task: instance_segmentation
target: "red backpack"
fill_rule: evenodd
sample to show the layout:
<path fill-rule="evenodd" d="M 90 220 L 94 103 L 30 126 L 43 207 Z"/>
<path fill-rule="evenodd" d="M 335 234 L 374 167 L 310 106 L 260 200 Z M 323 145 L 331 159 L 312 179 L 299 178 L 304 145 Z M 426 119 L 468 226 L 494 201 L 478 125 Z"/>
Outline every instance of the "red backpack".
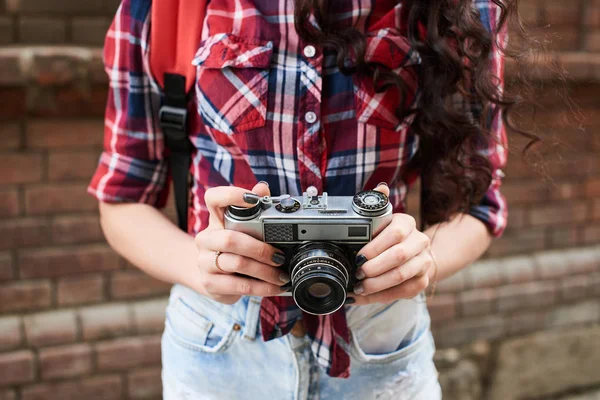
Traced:
<path fill-rule="evenodd" d="M 169 150 L 169 161 L 174 188 L 175 202 L 179 227 L 187 232 L 187 226 L 189 198 L 189 172 L 191 161 L 192 144 L 188 138 L 188 111 L 195 112 L 189 103 L 190 98 L 189 93 L 193 90 L 197 68 L 191 64 L 200 42 L 208 0 L 153 0 L 151 12 L 150 55 L 150 70 L 164 92 L 163 102 L 159 112 L 159 123 L 164 135 L 165 144 Z"/>

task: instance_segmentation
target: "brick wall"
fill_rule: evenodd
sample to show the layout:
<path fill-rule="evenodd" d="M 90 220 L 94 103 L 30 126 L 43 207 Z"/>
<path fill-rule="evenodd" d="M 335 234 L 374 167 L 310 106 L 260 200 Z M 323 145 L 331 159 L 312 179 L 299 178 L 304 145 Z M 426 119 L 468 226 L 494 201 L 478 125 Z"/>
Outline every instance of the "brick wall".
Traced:
<path fill-rule="evenodd" d="M 114 254 L 104 241 L 99 225 L 96 201 L 84 192 L 101 150 L 106 83 L 98 48 L 74 47 L 70 45 L 99 45 L 117 1 L 0 0 L 0 43 L 11 45 L 0 49 L 0 400 L 67 399 L 160 399 L 160 362 L 159 343 L 168 286 L 149 278 Z M 539 83 L 537 97 L 542 106 L 535 116 L 536 129 L 554 144 L 547 151 L 549 179 L 544 180 L 520 161 L 521 140 L 513 136 L 504 190 L 510 204 L 510 221 L 505 236 L 493 244 L 485 259 L 439 285 L 438 294 L 430 303 L 436 337 L 439 347 L 460 346 L 478 339 L 496 341 L 537 331 L 600 323 L 600 120 L 596 114 L 600 101 L 600 52 L 600 14 L 600 1 L 524 1 L 524 13 L 528 24 L 537 30 L 557 34 L 548 47 L 558 50 L 557 59 L 573 75 L 568 90 L 585 118 L 579 126 L 556 98 L 557 86 L 550 82 Z M 23 44 L 64 44 L 48 48 L 34 47 L 23 53 Z M 525 111 L 520 119 L 531 125 L 531 115 Z"/>

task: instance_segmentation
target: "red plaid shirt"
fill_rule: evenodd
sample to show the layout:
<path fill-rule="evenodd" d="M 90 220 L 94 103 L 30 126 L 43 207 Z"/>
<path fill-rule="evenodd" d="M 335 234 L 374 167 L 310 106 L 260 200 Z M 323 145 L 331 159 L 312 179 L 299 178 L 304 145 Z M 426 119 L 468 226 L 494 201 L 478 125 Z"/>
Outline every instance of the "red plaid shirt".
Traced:
<path fill-rule="evenodd" d="M 251 0 L 226 1 L 214 0 L 209 3 L 202 41 L 193 61 L 197 68 L 197 82 L 194 101 L 198 112 L 192 115 L 190 139 L 195 145 L 191 170 L 193 176 L 192 199 L 188 225 L 190 234 L 196 234 L 208 224 L 208 212 L 203 199 L 206 189 L 213 186 L 233 185 L 250 189 L 260 180 L 268 182 L 272 193 L 298 195 L 311 185 L 334 196 L 349 196 L 383 181 L 389 183 L 395 212 L 407 212 L 405 205 L 407 193 L 415 178 L 406 174 L 406 165 L 418 149 L 418 139 L 410 129 L 411 120 L 398 120 L 395 114 L 398 96 L 393 92 L 375 93 L 371 78 L 343 75 L 335 66 L 334 56 L 300 39 L 293 26 L 293 1 Z M 123 0 L 106 38 L 104 60 L 110 83 L 106 113 L 105 150 L 89 188 L 90 193 L 105 202 L 141 202 L 163 208 L 167 199 L 169 174 L 162 134 L 157 123 L 160 90 L 149 72 L 148 57 L 149 23 L 151 2 L 147 0 Z M 404 107 L 417 107 L 419 92 L 417 77 L 420 57 L 408 44 L 401 19 L 402 2 L 398 0 L 372 0 L 361 2 L 340 1 L 336 9 L 339 26 L 354 26 L 367 35 L 366 60 L 383 64 L 402 76 L 412 91 Z M 342 309 L 329 316 L 302 315 L 316 358 L 331 376 L 349 376 L 349 357 L 338 341 L 348 342 L 349 333 Z M 483 221 L 494 235 L 501 235 L 506 223 L 506 202 L 498 190 L 506 159 L 506 136 L 500 117 L 490 122 L 493 139 L 481 149 L 494 166 L 493 181 L 481 204 L 471 209 L 470 214 Z M 263 298 L 261 316 L 263 337 L 268 340 L 287 333 L 301 313 L 287 297 Z M 475 0 L 485 27 L 494 32 L 500 12 L 491 0 Z M 495 49 L 491 66 L 502 80 L 504 62 L 500 51 Z M 500 42 L 507 40 L 503 31 Z"/>

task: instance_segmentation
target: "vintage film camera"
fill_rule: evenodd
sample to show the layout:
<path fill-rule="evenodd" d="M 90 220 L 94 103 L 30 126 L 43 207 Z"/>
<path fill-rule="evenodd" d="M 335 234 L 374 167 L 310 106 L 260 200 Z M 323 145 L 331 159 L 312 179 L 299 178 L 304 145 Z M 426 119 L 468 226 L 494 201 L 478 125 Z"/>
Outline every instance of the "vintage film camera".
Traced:
<path fill-rule="evenodd" d="M 328 197 L 326 192 L 319 196 L 316 188 L 310 186 L 301 198 L 285 195 L 276 197 L 264 196 L 255 207 L 245 208 L 229 206 L 225 214 L 225 228 L 245 233 L 274 246 L 284 252 L 287 262 L 280 268 L 286 268 L 291 278 L 290 290 L 282 295 L 292 296 L 298 307 L 309 314 L 321 315 L 333 313 L 344 305 L 348 293 L 354 286 L 356 268 L 355 259 L 357 252 L 392 221 L 392 207 L 386 195 L 376 191 L 363 191 L 353 196 Z"/>

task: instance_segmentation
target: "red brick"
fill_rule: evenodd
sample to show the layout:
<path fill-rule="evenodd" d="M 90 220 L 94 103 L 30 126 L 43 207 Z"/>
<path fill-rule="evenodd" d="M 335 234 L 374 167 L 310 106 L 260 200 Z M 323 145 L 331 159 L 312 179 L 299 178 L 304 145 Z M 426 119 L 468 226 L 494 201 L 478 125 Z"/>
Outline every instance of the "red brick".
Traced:
<path fill-rule="evenodd" d="M 455 318 L 457 314 L 456 296 L 448 294 L 439 294 L 434 296 L 430 299 L 428 299 L 427 303 L 432 322 L 433 324 L 437 324 L 442 321 L 450 320 Z"/>
<path fill-rule="evenodd" d="M 513 183 L 508 181 L 502 185 L 502 193 L 506 198 L 510 205 L 528 204 L 532 204 L 541 202 L 547 200 L 549 195 L 550 189 L 546 183 L 539 181 L 532 181 Z"/>
<path fill-rule="evenodd" d="M 510 284 L 515 283 L 521 283 L 531 281 L 535 279 L 535 270 L 533 257 L 527 256 L 520 257 L 513 257 L 504 259 L 500 261 L 500 267 L 506 282 Z"/>
<path fill-rule="evenodd" d="M 4 150 L 7 149 L 18 149 L 21 145 L 21 130 L 19 124 L 15 123 L 0 123 L 0 149 Z"/>
<path fill-rule="evenodd" d="M 495 287 L 500 285 L 504 282 L 501 272 L 501 266 L 498 260 L 482 260 L 470 266 L 466 270 L 469 276 L 471 288 Z"/>
<path fill-rule="evenodd" d="M 153 333 L 160 333 L 164 330 L 165 318 L 166 317 L 165 313 L 168 302 L 168 298 L 159 299 L 140 302 L 133 304 L 133 322 L 137 333 L 142 333 L 146 334 Z"/>
<path fill-rule="evenodd" d="M 107 85 L 78 86 L 74 83 L 68 85 L 44 87 L 39 96 L 32 98 L 29 102 L 28 113 L 33 117 L 47 118 L 51 117 L 56 118 L 95 118 L 96 121 L 101 121 L 105 110 L 107 95 Z M 44 70 L 40 70 L 39 77 L 44 79 L 48 78 L 52 81 L 57 79 L 60 72 L 55 70 L 53 75 L 47 76 Z M 88 139 L 84 137 L 84 142 L 79 142 L 79 145 L 72 144 L 67 147 L 90 147 L 89 142 L 95 142 L 96 140 Z M 87 61 L 82 60 L 79 67 L 87 69 Z"/>
<path fill-rule="evenodd" d="M 589 277 L 584 275 L 577 275 L 563 278 L 560 282 L 560 286 L 561 296 L 563 300 L 570 301 L 582 299 L 586 298 L 589 286 Z"/>
<path fill-rule="evenodd" d="M 587 217 L 587 205 L 583 202 L 571 202 L 569 203 L 554 205 L 538 205 L 530 210 L 530 221 L 532 225 L 558 225 L 563 223 L 576 222 L 584 222 Z"/>
<path fill-rule="evenodd" d="M 34 120 L 27 123 L 26 140 L 27 146 L 33 148 L 71 148 L 98 147 L 103 144 L 104 126 L 103 121 L 93 120 L 74 120 L 70 121 L 60 120 Z"/>
<path fill-rule="evenodd" d="M 113 9 L 115 1 L 91 2 L 83 2 L 76 0 L 47 0 L 43 1 L 29 0 L 7 0 L 7 10 L 12 13 L 27 14 L 31 13 L 36 14 L 64 15 L 65 14 L 72 15 L 108 13 L 114 12 L 117 9 Z"/>
<path fill-rule="evenodd" d="M 85 340 L 92 340 L 122 336 L 130 332 L 132 328 L 129 312 L 127 305 L 123 303 L 117 304 L 108 304 L 85 308 L 80 311 L 80 318 L 82 326 L 83 336 Z"/>
<path fill-rule="evenodd" d="M 0 45 L 4 45 L 11 44 L 14 40 L 14 33 L 13 22 L 12 18 L 6 17 L 0 17 Z M 0 399 L 2 399 L 1 395 Z"/>
<path fill-rule="evenodd" d="M 63 400 L 79 400 L 83 399 L 90 400 L 122 400 L 123 384 L 121 378 L 116 375 L 102 375 L 80 380 L 42 383 L 26 387 L 22 391 L 22 395 L 21 400 L 46 400 L 50 399 Z"/>
<path fill-rule="evenodd" d="M 595 199 L 592 204 L 592 218 L 596 221 L 600 221 L 600 199 Z"/>
<path fill-rule="evenodd" d="M 58 280 L 57 285 L 57 301 L 59 305 L 75 305 L 99 302 L 104 300 L 104 278 L 100 275 L 86 275 L 82 276 L 67 277 Z"/>
<path fill-rule="evenodd" d="M 546 0 L 542 3 L 541 12 L 543 25 L 549 25 L 553 27 L 564 25 L 567 26 L 577 26 L 580 22 L 580 1 L 576 0 L 571 0 L 570 2 L 566 2 L 558 0 L 550 1 L 552 0 Z"/>
<path fill-rule="evenodd" d="M 138 370 L 128 373 L 128 390 L 129 398 L 133 400 L 154 399 L 162 398 L 161 368 L 147 368 L 145 369 Z"/>
<path fill-rule="evenodd" d="M 86 179 L 90 179 L 94 172 L 98 164 L 99 156 L 99 151 L 95 150 L 84 150 L 86 151 L 50 152 L 48 164 L 49 162 L 48 172 L 50 180 L 61 180 Z"/>
<path fill-rule="evenodd" d="M 27 218 L 25 219 L 13 219 L 4 221 L 0 221 L 0 249 L 20 248 L 34 246 L 47 245 L 50 240 L 50 231 L 48 223 L 45 219 L 35 218 Z"/>
<path fill-rule="evenodd" d="M 528 311 L 524 312 L 519 312 L 514 314 L 509 317 L 508 324 L 509 325 L 508 330 L 511 335 L 520 335 L 542 330 L 544 329 L 546 317 L 547 317 L 547 311 Z"/>
<path fill-rule="evenodd" d="M 41 154 L 29 153 L 15 153 L 11 154 L 3 154 L 0 158 L 0 184 L 13 184 L 39 182 L 42 177 L 42 158 Z"/>
<path fill-rule="evenodd" d="M 486 288 L 482 289 L 477 289 L 464 292 L 458 295 L 461 316 L 468 317 L 482 315 L 488 315 L 492 313 L 495 308 L 496 293 L 494 289 Z"/>
<path fill-rule="evenodd" d="M 0 400 L 15 400 L 17 399 L 16 394 L 17 393 L 13 390 L 0 390 Z"/>
<path fill-rule="evenodd" d="M 24 252 L 19 252 L 19 264 L 22 277 L 28 278 L 51 277 L 88 273 L 88 272 L 105 271 L 113 270 L 119 268 L 119 260 L 117 255 L 106 245 L 87 245 L 78 247 L 64 248 L 47 248 L 31 250 Z"/>
<path fill-rule="evenodd" d="M 529 252 L 543 249 L 545 244 L 545 230 L 537 228 L 529 229 L 520 229 L 516 231 L 511 230 L 507 230 L 501 238 L 495 239 L 488 251 L 489 256 L 494 257 L 503 256 L 509 254 L 529 253 Z"/>
<path fill-rule="evenodd" d="M 53 311 L 35 314 L 24 317 L 25 332 L 28 343 L 33 346 L 37 347 L 75 342 L 77 335 L 77 326 L 76 315 L 73 310 L 63 310 L 59 311 Z"/>
<path fill-rule="evenodd" d="M 0 285 L 0 313 L 5 312 L 23 311 L 30 310 L 41 309 L 49 307 L 51 303 L 51 289 L 50 282 L 46 281 L 36 281 L 34 282 L 22 282 Z"/>
<path fill-rule="evenodd" d="M 61 244 L 68 244 L 103 241 L 104 237 L 100 224 L 99 217 L 96 215 L 79 215 L 77 216 L 67 216 L 54 218 L 52 225 L 52 236 L 53 242 Z"/>
<path fill-rule="evenodd" d="M 102 371 L 111 370 L 126 370 L 134 367 L 147 366 L 154 366 L 160 364 L 160 336 L 125 338 L 96 343 L 97 363 L 98 369 Z"/>
<path fill-rule="evenodd" d="M 92 350 L 90 344 L 78 344 L 49 348 L 40 350 L 39 357 L 40 367 L 42 379 L 46 379 L 65 378 L 81 376 L 89 374 L 92 370 Z"/>
<path fill-rule="evenodd" d="M 28 350 L 24 350 L 10 353 L 4 353 L 0 354 L 0 387 L 3 386 L 15 385 L 33 381 L 35 377 L 35 361 L 34 354 Z"/>
<path fill-rule="evenodd" d="M 557 290 L 555 282 L 529 282 L 531 283 L 517 284 L 501 287 L 497 289 L 497 306 L 499 311 L 504 312 L 504 311 L 521 310 L 535 308 L 539 308 L 551 305 L 555 303 L 557 298 Z"/>
<path fill-rule="evenodd" d="M 2 57 L 0 57 L 0 69 L 4 73 L 0 75 L 0 119 L 6 120 L 7 119 L 12 119 L 25 116 L 27 108 L 27 97 L 25 87 L 2 87 L 1 83 L 5 81 L 6 71 L 2 62 Z"/>
<path fill-rule="evenodd" d="M 107 32 L 111 22 L 110 18 L 84 17 L 73 19 L 72 28 L 73 39 L 76 44 L 102 46 Z"/>
<path fill-rule="evenodd" d="M 121 271 L 115 272 L 111 275 L 110 290 L 111 298 L 118 299 L 126 299 L 139 298 L 168 293 L 172 285 L 159 281 L 144 273 L 136 270 L 130 271 Z"/>
<path fill-rule="evenodd" d="M 450 321 L 439 328 L 435 336 L 436 344 L 441 348 L 449 346 L 455 346 L 470 343 L 479 339 L 484 339 L 493 340 L 503 337 L 506 327 L 505 320 L 499 316 L 487 316 L 476 318 Z"/>
<path fill-rule="evenodd" d="M 576 226 L 570 226 L 562 228 L 552 226 L 548 228 L 548 232 L 549 248 L 560 248 L 577 246 L 580 242 L 580 228 Z"/>
<path fill-rule="evenodd" d="M 595 31 L 597 32 L 589 32 L 586 36 L 585 42 L 585 46 L 586 50 L 592 51 L 596 52 L 600 50 L 600 31 Z"/>
<path fill-rule="evenodd" d="M 0 282 L 8 280 L 11 280 L 14 276 L 13 258 L 10 253 L 0 253 Z"/>
<path fill-rule="evenodd" d="M 0 217 L 7 217 L 16 216 L 20 214 L 21 210 L 18 193 L 16 189 L 9 189 L 7 190 L 0 190 Z"/>
<path fill-rule="evenodd" d="M 91 196 L 87 194 L 87 183 L 60 183 L 62 184 L 40 185 L 32 186 L 25 189 L 25 208 L 27 213 L 31 215 L 56 214 L 64 212 L 97 210 L 98 206 L 98 202 Z"/>
<path fill-rule="evenodd" d="M 21 321 L 19 317 L 0 317 L 0 351 L 8 350 L 16 348 L 20 346 L 22 342 L 21 325 Z"/>
<path fill-rule="evenodd" d="M 555 251 L 551 251 L 535 254 L 534 259 L 539 276 L 543 279 L 555 278 L 569 275 L 569 267 L 568 252 L 561 250 L 557 250 Z"/>
<path fill-rule="evenodd" d="M 600 243 L 600 225 L 596 225 L 594 226 L 587 226 L 583 228 L 582 235 L 582 243 L 585 244 L 595 244 Z"/>
<path fill-rule="evenodd" d="M 526 216 L 526 212 L 525 208 L 520 207 L 516 206 L 513 207 L 511 202 L 511 209 L 509 213 L 508 212 L 507 227 L 514 229 L 519 229 L 525 226 Z"/>
<path fill-rule="evenodd" d="M 66 21 L 61 18 L 35 17 L 25 17 L 21 16 L 19 20 L 19 42 L 29 44 L 58 44 L 66 42 Z"/>
<path fill-rule="evenodd" d="M 588 181 L 586 185 L 586 193 L 587 197 L 592 198 L 599 198 L 600 196 L 600 179 L 596 179 L 594 180 Z"/>

